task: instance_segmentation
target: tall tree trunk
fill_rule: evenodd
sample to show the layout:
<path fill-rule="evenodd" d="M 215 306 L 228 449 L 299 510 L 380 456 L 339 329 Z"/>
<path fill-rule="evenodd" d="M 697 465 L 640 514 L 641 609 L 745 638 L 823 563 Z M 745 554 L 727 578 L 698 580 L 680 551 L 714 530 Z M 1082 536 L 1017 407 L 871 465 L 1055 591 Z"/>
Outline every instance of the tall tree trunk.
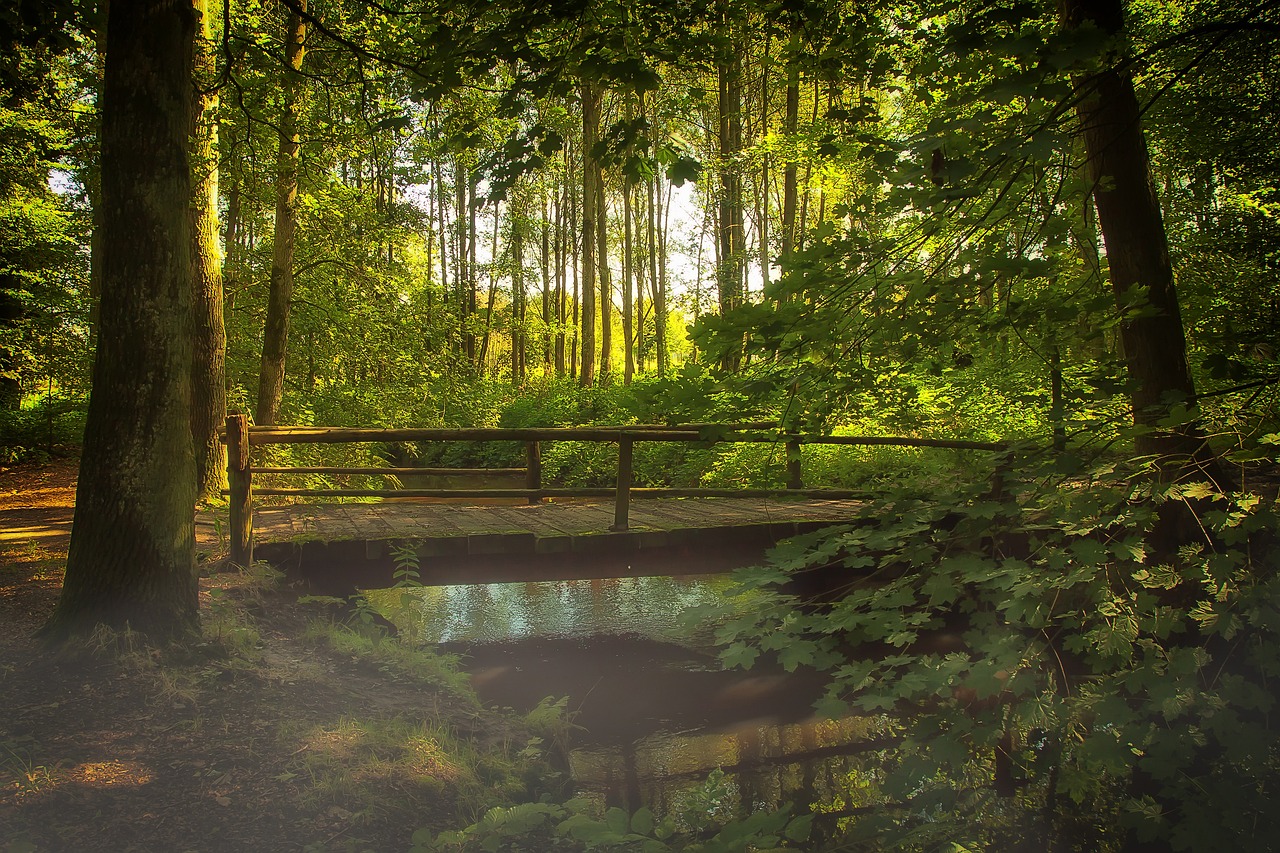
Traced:
<path fill-rule="evenodd" d="M 43 633 L 52 640 L 87 632 L 100 623 L 119 628 L 127 626 L 161 640 L 196 636 L 199 629 L 194 543 L 195 465 L 190 420 L 192 297 L 189 140 L 193 115 L 191 76 L 195 20 L 189 0 L 162 2 L 120 2 L 111 4 L 100 135 L 103 218 L 101 308 L 98 347 L 85 430 L 69 554 L 60 600 Z"/>
<path fill-rule="evenodd" d="M 476 363 L 476 368 L 482 372 L 487 368 L 489 345 L 491 336 L 497 287 L 498 252 L 500 217 L 500 205 L 495 201 L 494 206 L 494 218 L 489 267 L 489 281 L 487 294 L 485 323 L 479 357 Z M 474 298 L 474 288 L 472 292 Z"/>
<path fill-rule="evenodd" d="M 562 377 L 567 374 L 566 341 L 567 308 L 566 289 L 566 264 L 565 229 L 567 223 L 565 213 L 565 193 L 572 184 L 566 180 L 564 186 L 557 197 L 555 212 L 555 239 L 554 243 L 555 261 L 555 317 L 554 358 L 556 375 Z"/>
<path fill-rule="evenodd" d="M 541 198 L 540 269 L 542 282 L 541 303 L 541 318 L 542 322 L 541 343 L 543 376 L 549 375 L 552 368 L 552 332 L 553 324 L 552 311 L 553 285 L 551 271 L 551 224 L 548 197 L 544 186 Z"/>
<path fill-rule="evenodd" d="M 512 261 L 512 318 L 511 341 L 512 345 L 511 360 L 512 382 L 517 385 L 522 384 L 525 378 L 526 360 L 526 294 L 524 276 L 524 243 L 521 225 L 513 216 L 511 241 Z"/>
<path fill-rule="evenodd" d="M 217 124 L 218 95 L 212 88 L 216 71 L 207 0 L 193 0 L 193 9 L 199 20 L 194 56 L 195 105 L 191 160 L 193 170 L 191 211 L 193 240 L 193 314 L 194 318 L 192 400 L 191 422 L 196 458 L 197 491 L 203 499 L 219 496 L 226 483 L 226 452 L 217 432 L 226 420 L 225 361 L 226 343 L 222 270 L 219 254 Z"/>
<path fill-rule="evenodd" d="M 590 387 L 595 381 L 595 294 L 597 280 L 597 265 L 596 261 L 600 172 L 592 151 L 599 132 L 601 98 L 600 91 L 590 83 L 583 83 L 581 89 L 583 130 L 582 149 L 583 173 L 581 309 L 580 335 L 581 365 L 578 382 L 584 387 Z"/>
<path fill-rule="evenodd" d="M 624 384 L 631 384 L 635 371 L 633 296 L 634 290 L 633 247 L 632 230 L 633 223 L 632 206 L 632 184 L 624 179 L 623 194 L 624 222 L 622 270 L 622 320 L 624 344 Z"/>
<path fill-rule="evenodd" d="M 280 118 L 276 178 L 276 210 L 270 288 L 264 334 L 255 422 L 260 425 L 276 424 L 283 394 L 291 297 L 293 286 L 293 267 L 298 209 L 298 183 L 300 140 L 298 131 L 300 75 L 306 49 L 306 24 L 297 11 L 291 10 L 287 19 L 285 37 L 285 65 L 281 83 L 283 99 Z M 307 0 L 299 0 L 300 9 L 306 12 Z"/>
<path fill-rule="evenodd" d="M 718 101 L 720 172 L 717 283 L 721 315 L 727 315 L 742 302 L 744 251 L 743 210 L 740 165 L 737 161 L 742 145 L 741 110 L 741 61 L 737 53 L 730 50 L 718 65 L 719 93 Z M 741 365 L 741 346 L 735 345 L 727 352 L 722 367 L 735 372 Z M 737 44 L 736 30 L 728 19 L 725 24 L 731 43 Z"/>
<path fill-rule="evenodd" d="M 634 348 L 637 373 L 643 374 L 647 368 L 647 346 L 645 330 L 646 316 L 646 305 L 647 271 L 652 255 L 652 245 L 647 241 L 648 231 L 646 220 L 649 204 L 649 181 L 642 183 L 643 192 L 635 197 L 639 199 L 640 211 L 634 223 L 635 232 L 634 236 L 635 258 L 633 262 L 633 269 L 635 277 L 634 301 Z"/>
<path fill-rule="evenodd" d="M 654 252 L 657 256 L 657 267 L 654 295 L 654 309 L 656 365 L 659 376 L 667 373 L 669 358 L 667 336 L 667 271 L 666 267 L 667 247 L 667 239 L 670 215 L 671 188 L 668 183 L 665 205 L 663 199 L 660 182 L 655 175 L 654 182 L 654 205 L 662 210 L 661 227 L 654 233 L 657 240 Z"/>
<path fill-rule="evenodd" d="M 482 355 L 477 361 L 476 344 L 476 337 L 471 327 L 477 313 L 478 273 L 479 269 L 477 261 L 478 242 L 476 193 L 478 177 L 468 168 L 466 182 L 466 217 L 459 220 L 466 223 L 466 246 L 467 260 L 464 285 L 465 312 L 467 317 L 472 319 L 465 326 L 466 351 L 468 362 L 474 370 L 482 368 L 484 359 Z"/>
<path fill-rule="evenodd" d="M 104 224 L 105 218 L 101 195 L 101 156 L 100 145 L 97 160 L 86 171 L 85 189 L 91 208 L 90 254 L 88 332 L 89 350 L 91 354 L 95 351 L 100 314 L 99 307 L 102 285 L 102 236 L 105 232 Z M 94 63 L 96 91 L 100 104 L 104 83 L 105 61 L 108 33 L 109 3 L 105 0 L 101 7 L 103 11 L 102 22 L 95 35 L 95 46 Z M 101 112 L 99 111 L 97 132 L 101 135 Z"/>
<path fill-rule="evenodd" d="M 448 266 L 449 230 L 446 213 L 445 188 L 443 182 L 443 169 L 440 161 L 436 159 L 433 163 L 435 198 L 437 210 L 437 225 L 439 236 L 439 259 L 441 290 L 446 303 L 449 283 Z"/>
<path fill-rule="evenodd" d="M 769 230 L 770 208 L 769 200 L 770 158 L 766 148 L 761 154 L 760 190 L 757 204 L 758 220 L 758 253 L 761 270 L 762 289 L 767 292 L 770 282 L 770 268 L 772 261 L 769 243 Z M 771 36 L 766 32 L 761 71 L 760 110 L 759 117 L 760 123 L 756 138 L 764 139 L 768 133 L 768 107 Z"/>
<path fill-rule="evenodd" d="M 613 290 L 608 251 L 608 208 L 603 170 L 597 167 L 598 177 L 596 185 L 597 193 L 597 224 L 596 229 L 600 316 L 601 320 L 600 342 L 599 375 L 607 380 L 612 372 L 612 330 Z"/>
<path fill-rule="evenodd" d="M 1087 158 L 1087 168 L 1109 265 L 1112 287 L 1123 319 L 1120 325 L 1125 359 L 1133 385 L 1131 396 L 1135 424 L 1143 428 L 1135 442 L 1137 452 L 1165 457 L 1175 470 L 1191 458 L 1209 458 L 1202 433 L 1194 425 L 1171 430 L 1158 427 L 1175 402 L 1194 404 L 1195 390 L 1187 361 L 1185 336 L 1171 266 L 1166 233 L 1152 175 L 1141 120 L 1141 111 L 1128 67 L 1116 62 L 1079 83 L 1078 111 Z M 1073 28 L 1091 22 L 1110 35 L 1121 36 L 1124 23 L 1123 0 L 1063 0 L 1062 13 L 1066 26 Z"/>
<path fill-rule="evenodd" d="M 466 282 L 469 275 L 467 271 L 466 212 L 467 197 L 465 171 L 460 157 L 455 157 L 454 162 L 454 246 L 454 285 L 453 294 L 456 301 L 459 320 L 458 352 L 470 363 L 473 356 L 467 344 L 469 332 L 469 302 L 466 296 Z"/>

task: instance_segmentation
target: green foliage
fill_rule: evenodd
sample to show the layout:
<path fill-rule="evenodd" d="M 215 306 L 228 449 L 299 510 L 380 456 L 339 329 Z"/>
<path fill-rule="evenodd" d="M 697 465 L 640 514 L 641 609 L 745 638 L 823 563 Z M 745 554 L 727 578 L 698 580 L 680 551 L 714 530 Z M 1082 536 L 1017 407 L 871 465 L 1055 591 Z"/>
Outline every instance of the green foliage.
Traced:
<path fill-rule="evenodd" d="M 1268 687 L 1280 658 L 1280 584 L 1272 536 L 1277 521 L 1274 503 L 1255 494 L 1222 492 L 1205 481 L 1155 485 L 1142 467 L 1109 462 L 1083 467 L 1064 458 L 1044 460 L 1040 476 L 1013 484 L 1006 499 L 973 490 L 876 502 L 847 524 L 778 547 L 767 566 L 738 573 L 743 589 L 774 591 L 771 600 L 720 625 L 725 663 L 743 665 L 764 654 L 788 667 L 817 667 L 833 674 L 823 711 L 899 714 L 908 734 L 885 775 L 881 807 L 851 826 L 852 837 L 887 848 L 955 841 L 1002 848 L 1031 832 L 1047 847 L 1055 838 L 1088 846 L 1113 846 L 1116 832 L 1163 839 L 1178 849 L 1268 850 L 1277 828 L 1265 793 L 1280 781 L 1280 738 L 1272 720 L 1273 693 Z"/>
<path fill-rule="evenodd" d="M 713 824 L 703 819 L 698 825 L 705 830 L 700 836 L 680 833 L 673 818 L 658 819 L 647 807 L 630 814 L 619 808 L 609 808 L 602 814 L 595 813 L 592 802 L 574 799 L 562 804 L 545 801 L 491 809 L 478 821 L 465 829 L 434 834 L 421 829 L 414 834 L 412 852 L 445 851 L 584 851 L 631 851 L 635 853 L 661 853 L 680 850 L 689 853 L 736 853 L 803 848 L 811 831 L 812 816 L 793 817 L 788 809 L 756 813 L 743 819 Z"/>
<path fill-rule="evenodd" d="M 29 461 L 46 461 L 50 456 L 73 455 L 83 433 L 86 401 L 80 398 L 55 395 L 33 399 L 16 410 L 0 410 L 0 464 L 10 464 Z"/>

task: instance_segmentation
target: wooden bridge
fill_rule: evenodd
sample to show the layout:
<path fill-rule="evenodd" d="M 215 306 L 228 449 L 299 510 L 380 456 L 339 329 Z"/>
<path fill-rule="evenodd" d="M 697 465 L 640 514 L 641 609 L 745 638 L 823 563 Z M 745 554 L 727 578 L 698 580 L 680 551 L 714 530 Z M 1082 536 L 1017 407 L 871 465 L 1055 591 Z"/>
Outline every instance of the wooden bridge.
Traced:
<path fill-rule="evenodd" d="M 397 568 L 415 564 L 424 584 L 501 582 L 724 572 L 759 560 L 770 546 L 785 538 L 847 519 L 864 495 L 844 490 L 805 488 L 801 480 L 801 447 L 806 444 L 891 445 L 1000 451 L 1003 445 L 968 441 L 783 433 L 773 424 L 594 427 L 530 429 L 386 429 L 249 427 L 243 414 L 227 420 L 231 560 L 240 566 L 264 560 L 307 582 L 313 590 L 337 594 L 392 585 Z M 786 485 L 769 489 L 647 488 L 632 485 L 633 446 L 641 441 L 694 443 L 767 442 L 784 445 L 786 462 Z M 480 469 L 379 467 L 273 467 L 252 465 L 250 448 L 273 443 L 517 441 L 526 445 L 524 468 Z M 547 487 L 542 481 L 541 448 L 549 440 L 616 444 L 617 474 L 614 487 Z M 333 478 L 382 477 L 411 483 L 420 478 L 500 477 L 516 484 L 482 488 L 292 488 L 255 486 L 254 475 L 286 476 L 319 473 Z M 254 495 L 300 498 L 380 498 L 378 503 L 314 503 L 254 508 Z"/>

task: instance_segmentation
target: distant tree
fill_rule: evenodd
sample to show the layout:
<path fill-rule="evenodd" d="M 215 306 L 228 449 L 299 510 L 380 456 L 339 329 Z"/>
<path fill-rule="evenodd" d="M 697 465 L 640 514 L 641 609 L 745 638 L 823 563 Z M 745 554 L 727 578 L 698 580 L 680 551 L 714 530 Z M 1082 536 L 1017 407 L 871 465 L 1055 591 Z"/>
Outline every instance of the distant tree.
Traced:
<path fill-rule="evenodd" d="M 99 340 L 85 433 L 71 542 L 62 596 L 43 634 L 55 639 L 89 630 L 100 623 L 119 628 L 127 626 L 161 639 L 177 639 L 198 631 L 197 580 L 194 563 L 195 464 L 189 418 L 192 355 L 191 184 L 188 157 L 193 98 L 191 74 L 195 20 L 190 0 L 123 0 L 111 4 L 102 111 L 103 280 Z"/>

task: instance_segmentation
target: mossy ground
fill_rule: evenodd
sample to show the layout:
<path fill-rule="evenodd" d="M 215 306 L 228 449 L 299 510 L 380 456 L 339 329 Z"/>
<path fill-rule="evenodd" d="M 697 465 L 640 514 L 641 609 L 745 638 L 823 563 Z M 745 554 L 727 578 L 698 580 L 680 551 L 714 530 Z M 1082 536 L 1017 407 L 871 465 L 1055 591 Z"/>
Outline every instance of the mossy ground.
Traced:
<path fill-rule="evenodd" d="M 182 651 L 152 649 L 135 635 L 107 634 L 52 652 L 32 638 L 56 602 L 65 554 L 65 535 L 31 539 L 15 519 L 41 502 L 55 516 L 60 505 L 69 521 L 74 493 L 70 481 L 41 491 L 39 471 L 13 468 L 0 474 L 0 608 L 0 817 L 0 851 L 244 851 L 405 850 L 416 828 L 463 825 L 488 807 L 524 794 L 529 773 L 529 735 L 519 724 L 481 709 L 448 661 L 334 626 L 321 607 L 305 605 L 262 573 L 214 574 L 200 581 L 204 643 Z M 62 465 L 59 476 L 66 482 L 75 469 Z"/>

